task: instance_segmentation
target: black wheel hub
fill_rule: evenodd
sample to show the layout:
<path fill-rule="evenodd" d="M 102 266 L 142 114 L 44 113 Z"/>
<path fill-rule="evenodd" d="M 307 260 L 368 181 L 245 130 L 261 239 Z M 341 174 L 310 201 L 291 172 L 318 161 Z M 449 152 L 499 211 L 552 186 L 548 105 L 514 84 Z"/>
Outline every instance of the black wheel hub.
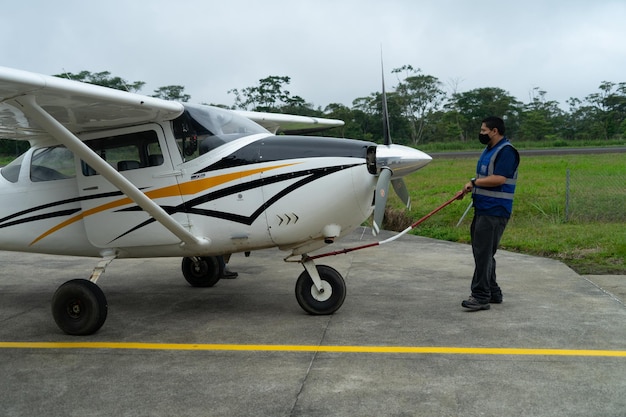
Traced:
<path fill-rule="evenodd" d="M 69 317 L 73 319 L 79 319 L 81 316 L 83 308 L 83 303 L 79 300 L 75 299 L 77 300 L 71 300 L 67 305 L 66 311 Z"/>

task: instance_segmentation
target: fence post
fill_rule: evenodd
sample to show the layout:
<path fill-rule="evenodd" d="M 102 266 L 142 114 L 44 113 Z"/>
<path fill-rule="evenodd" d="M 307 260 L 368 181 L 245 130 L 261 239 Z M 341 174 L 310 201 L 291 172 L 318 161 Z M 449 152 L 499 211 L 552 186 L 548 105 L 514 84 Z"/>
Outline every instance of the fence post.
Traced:
<path fill-rule="evenodd" d="M 570 192 L 570 171 L 569 167 L 566 171 L 566 181 L 565 210 L 565 221 L 568 222 L 569 220 L 569 212 Z"/>

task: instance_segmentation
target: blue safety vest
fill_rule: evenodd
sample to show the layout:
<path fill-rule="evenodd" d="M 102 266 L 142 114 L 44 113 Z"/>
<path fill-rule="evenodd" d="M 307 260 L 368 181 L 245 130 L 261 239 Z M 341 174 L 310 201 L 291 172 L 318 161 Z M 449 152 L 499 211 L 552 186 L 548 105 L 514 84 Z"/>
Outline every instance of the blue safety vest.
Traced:
<path fill-rule="evenodd" d="M 483 187 L 475 186 L 473 189 L 473 200 L 476 214 L 483 215 L 487 215 L 510 218 L 512 210 L 513 200 L 517 179 L 517 166 L 512 178 L 507 178 L 503 185 L 496 187 Z M 495 162 L 500 152 L 504 147 L 509 146 L 517 153 L 517 151 L 505 137 L 491 149 L 485 148 L 478 161 L 477 166 L 477 179 L 493 175 L 494 171 Z M 519 162 L 519 154 L 517 157 Z"/>

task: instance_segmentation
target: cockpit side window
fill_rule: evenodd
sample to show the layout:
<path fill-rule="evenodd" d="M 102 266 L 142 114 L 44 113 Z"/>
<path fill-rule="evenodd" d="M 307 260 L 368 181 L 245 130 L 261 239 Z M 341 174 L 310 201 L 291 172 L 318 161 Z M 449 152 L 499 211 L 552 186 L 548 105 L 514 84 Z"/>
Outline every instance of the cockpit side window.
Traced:
<path fill-rule="evenodd" d="M 59 180 L 73 178 L 76 176 L 73 153 L 63 146 L 56 146 L 54 147 L 42 148 L 34 151 L 31 159 L 30 172 L 30 177 L 31 181 L 36 182 Z"/>
<path fill-rule="evenodd" d="M 114 168 L 119 171 L 126 171 L 162 165 L 164 161 L 161 148 L 158 141 L 158 136 L 154 130 L 146 131 L 127 134 L 91 140 L 84 142 L 104 160 Z M 83 161 L 81 161 L 82 171 L 83 175 L 88 176 L 97 175 L 96 171 Z"/>
<path fill-rule="evenodd" d="M 231 111 L 216 107 L 210 106 L 185 104 L 185 112 L 179 117 L 172 121 L 172 127 L 178 148 L 184 161 L 189 161 L 222 145 L 239 138 L 254 134 L 269 132 L 256 123 Z"/>
<path fill-rule="evenodd" d="M 200 155 L 198 145 L 198 135 L 212 134 L 208 130 L 191 118 L 188 111 L 185 111 L 184 113 L 172 122 L 172 125 L 177 147 L 184 162 L 190 161 L 196 158 Z"/>

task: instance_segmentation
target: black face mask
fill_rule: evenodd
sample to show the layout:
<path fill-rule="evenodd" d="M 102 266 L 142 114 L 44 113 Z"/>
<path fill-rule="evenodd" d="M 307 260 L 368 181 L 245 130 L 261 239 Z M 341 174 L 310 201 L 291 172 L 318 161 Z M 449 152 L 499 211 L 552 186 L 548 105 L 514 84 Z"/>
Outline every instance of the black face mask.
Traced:
<path fill-rule="evenodd" d="M 490 137 L 486 134 L 479 134 L 479 141 L 484 145 L 488 144 L 490 141 Z"/>

